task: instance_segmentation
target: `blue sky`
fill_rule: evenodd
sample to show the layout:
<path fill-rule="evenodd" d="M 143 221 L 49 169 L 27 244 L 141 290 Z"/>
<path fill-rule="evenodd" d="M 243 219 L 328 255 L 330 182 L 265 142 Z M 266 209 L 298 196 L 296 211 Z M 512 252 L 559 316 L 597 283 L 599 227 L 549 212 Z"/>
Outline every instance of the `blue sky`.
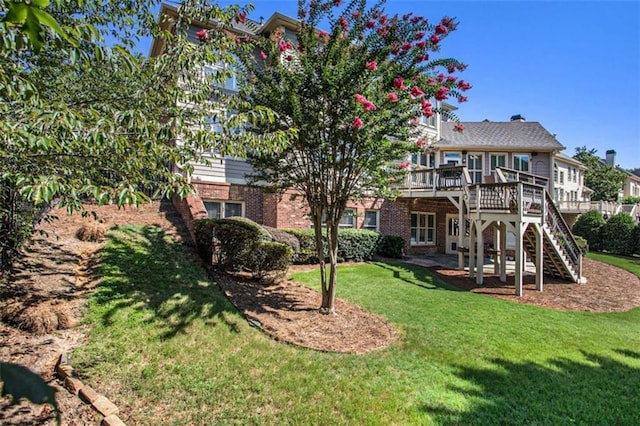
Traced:
<path fill-rule="evenodd" d="M 566 147 L 565 154 L 574 156 L 576 147 L 586 146 L 604 157 L 606 150 L 613 149 L 617 152 L 616 163 L 625 168 L 640 168 L 640 1 L 411 1 L 387 0 L 386 12 L 391 14 L 413 12 L 435 21 L 446 15 L 457 18 L 460 26 L 442 44 L 440 55 L 458 59 L 470 65 L 460 76 L 474 86 L 468 93 L 469 102 L 459 105 L 458 116 L 463 121 L 508 121 L 513 114 L 521 114 L 529 121 L 538 121 Z M 248 17 L 258 21 L 262 15 L 266 20 L 275 11 L 294 17 L 297 13 L 297 1 L 258 1 L 253 2 L 255 9 Z M 139 49 L 148 54 L 149 40 L 142 40 Z"/>

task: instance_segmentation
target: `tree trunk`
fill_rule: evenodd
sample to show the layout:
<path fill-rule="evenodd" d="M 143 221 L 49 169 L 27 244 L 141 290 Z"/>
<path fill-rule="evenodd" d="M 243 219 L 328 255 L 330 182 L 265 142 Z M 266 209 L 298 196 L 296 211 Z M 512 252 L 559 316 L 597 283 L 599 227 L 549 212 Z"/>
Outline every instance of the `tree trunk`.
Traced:
<path fill-rule="evenodd" d="M 338 226 L 336 222 L 332 220 L 327 222 L 327 240 L 330 264 L 329 279 L 328 286 L 323 283 L 322 292 L 322 304 L 320 310 L 321 313 L 326 314 L 336 314 L 335 305 L 336 284 L 337 278 L 337 253 L 338 245 L 337 241 L 338 233 Z M 326 281 L 326 272 L 322 277 Z"/>

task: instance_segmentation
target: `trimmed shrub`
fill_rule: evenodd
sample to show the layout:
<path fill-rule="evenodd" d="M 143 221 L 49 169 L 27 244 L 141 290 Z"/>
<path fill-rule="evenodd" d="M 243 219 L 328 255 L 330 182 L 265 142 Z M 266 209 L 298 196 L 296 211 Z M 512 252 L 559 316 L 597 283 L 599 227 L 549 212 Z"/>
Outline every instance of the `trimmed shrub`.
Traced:
<path fill-rule="evenodd" d="M 296 237 L 299 243 L 299 250 L 295 255 L 293 259 L 293 263 L 298 264 L 315 264 L 319 262 L 316 250 L 314 229 L 286 229 L 285 232 Z"/>
<path fill-rule="evenodd" d="M 587 240 L 589 248 L 597 251 L 602 249 L 601 243 L 600 230 L 605 223 L 606 222 L 601 212 L 595 210 L 591 210 L 579 216 L 572 228 L 572 233 L 576 236 L 584 237 Z"/>
<path fill-rule="evenodd" d="M 404 239 L 399 236 L 384 235 L 381 239 L 377 250 L 377 254 L 384 257 L 393 258 L 402 258 L 403 254 L 404 243 Z"/>
<path fill-rule="evenodd" d="M 382 235 L 374 231 L 353 229 L 341 229 L 338 233 L 338 261 L 354 261 L 358 262 L 366 260 L 371 260 L 375 253 Z M 315 245 L 315 234 L 313 229 L 290 229 L 285 231 L 298 239 L 300 247 L 299 251 L 294 257 L 294 263 L 301 264 L 309 264 L 318 263 L 319 259 Z M 323 257 L 327 259 L 329 253 L 325 252 Z M 327 232 L 323 229 L 323 236 Z"/>
<path fill-rule="evenodd" d="M 631 241 L 632 254 L 635 254 L 640 255 L 640 223 L 638 223 L 633 230 L 632 234 Z"/>
<path fill-rule="evenodd" d="M 602 249 L 615 254 L 624 255 L 630 255 L 632 252 L 632 236 L 635 225 L 633 218 L 627 213 L 619 213 L 609 218 L 602 227 L 600 233 L 602 241 Z"/>
<path fill-rule="evenodd" d="M 583 254 L 586 254 L 589 250 L 589 246 L 588 242 L 585 238 L 578 236 L 574 236 L 574 238 L 579 248 Z"/>
<path fill-rule="evenodd" d="M 211 264 L 213 255 L 213 236 L 216 219 L 196 219 L 193 223 L 195 238 L 196 249 L 200 257 L 208 263 L 206 264 Z"/>
<path fill-rule="evenodd" d="M 260 225 L 246 218 L 236 217 L 230 217 L 232 218 L 220 219 L 215 222 L 214 233 L 214 247 L 213 249 L 215 261 L 220 269 L 228 271 L 241 271 L 246 268 L 250 264 L 255 245 L 261 241 L 270 241 L 271 237 Z"/>
<path fill-rule="evenodd" d="M 294 254 L 300 253 L 300 244 L 299 240 L 295 236 L 280 229 L 275 228 L 266 226 L 262 226 L 270 235 L 273 241 L 289 245 L 291 248 Z"/>
<path fill-rule="evenodd" d="M 252 273 L 254 278 L 263 279 L 270 273 L 275 273 L 276 277 L 282 276 L 288 269 L 291 264 L 293 256 L 293 249 L 288 245 L 283 243 L 270 241 L 258 241 L 255 245 L 250 257 L 247 260 L 247 267 Z"/>

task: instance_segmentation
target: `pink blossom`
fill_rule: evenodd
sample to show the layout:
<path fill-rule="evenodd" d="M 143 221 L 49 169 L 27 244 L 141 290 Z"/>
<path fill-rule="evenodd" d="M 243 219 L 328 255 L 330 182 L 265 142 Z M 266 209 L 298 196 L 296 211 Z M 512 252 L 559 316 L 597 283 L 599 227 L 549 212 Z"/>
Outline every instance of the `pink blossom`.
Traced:
<path fill-rule="evenodd" d="M 425 36 L 425 31 L 416 31 L 414 35 L 414 37 L 417 41 L 418 40 Z"/>
<path fill-rule="evenodd" d="M 407 41 L 406 41 L 402 44 L 402 48 L 403 50 L 407 50 L 411 49 L 412 45 L 411 42 Z"/>
<path fill-rule="evenodd" d="M 352 123 L 355 128 L 358 129 L 362 128 L 363 124 L 363 122 L 360 118 L 356 116 L 353 120 L 353 122 Z"/>
<path fill-rule="evenodd" d="M 457 84 L 457 86 L 460 90 L 465 91 L 471 89 L 472 86 L 468 83 L 463 80 L 459 80 Z"/>
<path fill-rule="evenodd" d="M 422 20 L 424 18 L 421 16 L 415 16 L 410 19 L 410 21 L 411 23 L 416 24 Z"/>
<path fill-rule="evenodd" d="M 457 97 L 459 103 L 463 103 L 468 101 L 468 98 L 466 96 L 460 95 L 459 94 L 458 99 Z"/>
<path fill-rule="evenodd" d="M 441 21 L 442 25 L 444 25 L 449 28 L 451 26 L 452 22 L 451 18 L 447 17 L 443 17 Z"/>
<path fill-rule="evenodd" d="M 454 127 L 454 131 L 461 132 L 463 132 L 465 127 L 464 124 L 461 123 L 457 123 Z"/>
<path fill-rule="evenodd" d="M 450 83 L 452 83 L 456 81 L 458 77 L 451 75 L 449 76 L 448 76 L 446 81 Z"/>
<path fill-rule="evenodd" d="M 440 24 L 436 26 L 435 31 L 436 34 L 447 34 L 448 30 L 448 29 L 445 25 L 441 24 Z"/>
<path fill-rule="evenodd" d="M 406 90 L 407 88 L 404 84 L 404 80 L 402 77 L 398 77 L 393 80 L 393 84 L 396 89 L 401 90 Z"/>
<path fill-rule="evenodd" d="M 424 93 L 418 86 L 414 85 L 411 89 L 412 90 L 410 92 L 412 96 L 417 97 L 422 96 Z"/>
<path fill-rule="evenodd" d="M 467 67 L 467 65 L 463 63 L 461 63 L 457 65 L 457 69 L 460 71 L 462 71 L 466 69 Z"/>
<path fill-rule="evenodd" d="M 366 24 L 366 28 L 371 29 L 373 29 L 375 26 L 375 21 L 371 20 L 368 20 Z"/>
<path fill-rule="evenodd" d="M 416 145 L 421 148 L 423 148 L 426 144 L 427 146 L 427 142 L 422 139 L 423 138 L 418 138 L 417 142 L 416 140 Z"/>
<path fill-rule="evenodd" d="M 436 100 L 442 101 L 448 98 L 448 94 L 449 90 L 447 87 L 443 86 L 439 87 L 435 95 Z"/>
<path fill-rule="evenodd" d="M 365 111 L 372 111 L 377 109 L 376 105 L 372 102 L 365 98 L 363 95 L 359 94 L 355 94 L 355 101 L 363 105 Z"/>
<path fill-rule="evenodd" d="M 403 20 L 406 21 L 411 17 L 413 13 L 409 12 L 411 13 L 404 14 L 402 17 Z"/>
<path fill-rule="evenodd" d="M 304 46 L 303 44 L 299 44 L 297 47 L 297 50 L 300 52 L 304 52 Z"/>
<path fill-rule="evenodd" d="M 349 29 L 349 23 L 347 19 L 344 16 L 340 18 L 340 25 L 344 32 L 347 32 Z"/>
<path fill-rule="evenodd" d="M 381 15 L 378 20 L 381 25 L 385 25 L 387 23 L 388 19 L 387 15 Z"/>
<path fill-rule="evenodd" d="M 359 19 L 362 15 L 360 11 L 354 11 L 351 16 L 355 19 Z"/>
<path fill-rule="evenodd" d="M 429 55 L 428 54 L 424 54 L 422 55 L 417 58 L 418 62 L 423 62 L 428 60 L 429 59 Z"/>
<path fill-rule="evenodd" d="M 445 79 L 445 75 L 441 73 L 437 75 L 437 81 L 439 82 L 443 82 Z"/>
<path fill-rule="evenodd" d="M 416 48 L 423 49 L 426 47 L 426 41 L 424 40 L 423 40 L 416 42 L 415 45 Z"/>
<path fill-rule="evenodd" d="M 261 51 L 260 54 L 261 59 L 266 60 L 267 58 L 267 56 L 265 52 L 263 51 Z"/>
<path fill-rule="evenodd" d="M 398 102 L 398 97 L 396 93 L 392 92 L 390 92 L 387 96 L 387 100 L 392 103 L 394 103 Z"/>
<path fill-rule="evenodd" d="M 328 42 L 329 38 L 329 34 L 325 31 L 321 30 L 318 34 L 318 40 L 324 43 Z"/>
<path fill-rule="evenodd" d="M 366 68 L 373 71 L 377 70 L 378 66 L 377 62 L 375 61 L 369 61 L 371 62 L 367 62 L 365 66 Z"/>
<path fill-rule="evenodd" d="M 412 164 L 408 161 L 403 161 L 398 163 L 398 167 L 401 169 L 406 169 L 410 167 L 411 165 Z"/>
<path fill-rule="evenodd" d="M 236 16 L 236 19 L 241 23 L 245 23 L 247 20 L 246 14 L 241 12 L 238 12 Z"/>
<path fill-rule="evenodd" d="M 434 45 L 439 43 L 440 39 L 437 34 L 432 34 L 430 38 L 431 43 L 434 44 Z"/>
<path fill-rule="evenodd" d="M 333 3 L 335 7 L 339 7 L 341 5 L 342 1 L 343 0 L 334 0 Z"/>
<path fill-rule="evenodd" d="M 436 80 L 431 77 L 430 76 L 427 80 L 427 84 L 432 86 L 436 84 Z"/>
<path fill-rule="evenodd" d="M 381 26 L 377 29 L 377 33 L 382 37 L 386 37 L 389 31 L 389 30 L 388 26 Z"/>
<path fill-rule="evenodd" d="M 450 73 L 454 73 L 456 69 L 455 65 L 452 64 L 447 67 L 447 71 Z"/>
<path fill-rule="evenodd" d="M 196 38 L 197 38 L 199 42 L 204 42 L 208 40 L 209 36 L 209 34 L 207 30 L 206 29 L 202 29 L 196 33 Z"/>
<path fill-rule="evenodd" d="M 293 56 L 291 55 L 287 55 L 285 59 L 289 62 L 291 62 L 293 60 Z"/>

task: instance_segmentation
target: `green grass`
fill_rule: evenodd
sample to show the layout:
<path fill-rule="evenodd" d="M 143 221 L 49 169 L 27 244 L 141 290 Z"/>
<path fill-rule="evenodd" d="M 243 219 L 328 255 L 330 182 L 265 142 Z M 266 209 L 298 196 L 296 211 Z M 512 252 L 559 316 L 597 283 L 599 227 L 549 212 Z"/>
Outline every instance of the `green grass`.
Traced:
<path fill-rule="evenodd" d="M 610 314 L 563 312 L 509 302 L 449 288 L 417 265 L 377 263 L 340 268 L 338 295 L 388 319 L 401 331 L 402 339 L 390 348 L 362 355 L 320 353 L 275 342 L 256 329 L 250 327 L 183 249 L 154 228 L 123 227 L 109 234 L 109 242 L 102 252 L 100 273 L 104 282 L 90 302 L 87 321 L 91 326 L 87 345 L 74 352 L 74 365 L 98 391 L 103 391 L 120 406 L 123 419 L 130 424 L 373 424 L 640 424 L 640 309 Z M 318 272 L 295 273 L 295 279 L 317 289 L 319 276 Z"/>
<path fill-rule="evenodd" d="M 588 258 L 613 265 L 626 270 L 640 277 L 640 258 L 636 257 L 632 257 L 613 255 L 595 252 L 589 252 L 587 255 Z"/>

